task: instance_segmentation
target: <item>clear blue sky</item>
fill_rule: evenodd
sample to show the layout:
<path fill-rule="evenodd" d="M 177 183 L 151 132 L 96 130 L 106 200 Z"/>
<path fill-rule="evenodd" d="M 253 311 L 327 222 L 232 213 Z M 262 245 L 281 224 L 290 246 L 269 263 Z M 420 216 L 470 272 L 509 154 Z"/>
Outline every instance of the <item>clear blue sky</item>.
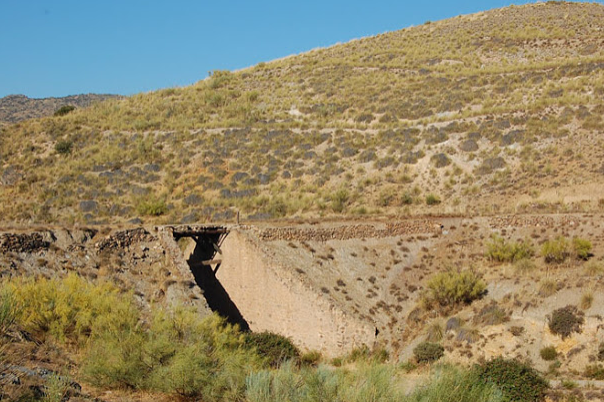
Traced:
<path fill-rule="evenodd" d="M 285 0 L 216 0 L 212 1 L 198 0 L 0 0 L 0 97 L 10 94 L 24 94 L 31 97 L 63 96 L 80 93 L 115 93 L 127 95 L 167 87 L 188 85 L 206 77 L 209 70 L 222 69 L 233 70 L 312 49 L 350 40 L 455 16 L 529 1 L 488 0 L 428 1 L 375 0 L 307 0 L 294 2 Z"/>

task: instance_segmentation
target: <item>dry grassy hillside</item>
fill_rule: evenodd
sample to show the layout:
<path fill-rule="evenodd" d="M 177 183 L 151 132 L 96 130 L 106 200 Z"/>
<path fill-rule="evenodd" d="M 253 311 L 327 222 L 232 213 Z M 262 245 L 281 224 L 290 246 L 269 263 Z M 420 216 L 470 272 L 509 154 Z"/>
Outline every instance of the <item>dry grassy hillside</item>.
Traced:
<path fill-rule="evenodd" d="M 0 214 L 3 222 L 123 222 L 133 219 L 160 222 L 183 222 L 230 219 L 236 211 L 256 219 L 302 216 L 432 213 L 476 213 L 544 211 L 594 211 L 602 208 L 602 114 L 604 110 L 604 7 L 599 4 L 548 2 L 463 16 L 363 39 L 267 63 L 235 73 L 219 71 L 190 87 L 168 89 L 107 102 L 60 117 L 31 121 L 0 128 Z"/>

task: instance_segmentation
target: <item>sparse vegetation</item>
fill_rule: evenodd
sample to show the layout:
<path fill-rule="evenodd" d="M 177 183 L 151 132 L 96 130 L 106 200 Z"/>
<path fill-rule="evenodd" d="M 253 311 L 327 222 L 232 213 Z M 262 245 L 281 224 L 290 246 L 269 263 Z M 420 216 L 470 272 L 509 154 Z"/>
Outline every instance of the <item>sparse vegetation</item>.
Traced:
<path fill-rule="evenodd" d="M 462 214 L 599 211 L 598 200 L 580 205 L 543 199 L 544 191 L 556 186 L 565 189 L 575 181 L 600 183 L 599 168 L 580 161 L 602 159 L 596 135 L 604 124 L 601 115 L 602 74 L 598 49 L 602 5 L 548 4 L 523 6 L 523 13 L 513 9 L 485 11 L 483 24 L 469 15 L 377 36 L 258 65 L 238 72 L 219 71 L 189 87 L 165 89 L 99 103 L 67 114 L 3 127 L 1 147 L 4 168 L 28 167 L 27 177 L 11 176 L 11 190 L 0 193 L 1 216 L 7 221 L 83 222 L 100 218 L 122 223 L 137 217 L 136 199 L 145 187 L 152 194 L 164 194 L 166 204 L 175 208 L 159 216 L 147 215 L 147 221 L 179 220 L 202 213 L 206 220 L 222 221 L 226 211 L 238 210 L 245 216 L 276 218 L 298 216 L 306 218 L 335 214 L 356 215 L 394 214 L 403 206 L 405 215 L 433 213 L 436 208 Z M 83 193 L 93 193 L 101 205 L 115 206 L 120 215 L 103 211 L 79 213 L 69 180 L 76 180 Z M 62 140 L 73 141 L 70 160 L 47 157 L 47 145 Z M 183 189 L 205 194 L 200 203 L 182 205 Z M 517 198 L 529 187 L 532 200 L 517 206 Z M 548 44 L 557 38 L 573 40 L 551 51 Z M 51 213 L 37 214 L 36 204 L 44 204 Z M 561 13 L 569 19 L 556 20 Z"/>

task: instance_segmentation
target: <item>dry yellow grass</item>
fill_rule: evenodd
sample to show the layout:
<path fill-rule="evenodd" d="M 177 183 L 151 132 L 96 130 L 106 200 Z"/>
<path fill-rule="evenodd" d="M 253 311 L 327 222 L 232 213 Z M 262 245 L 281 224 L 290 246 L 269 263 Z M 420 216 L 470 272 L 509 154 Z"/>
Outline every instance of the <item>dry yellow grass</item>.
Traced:
<path fill-rule="evenodd" d="M 166 89 L 107 102 L 60 117 L 35 120 L 1 128 L 0 213 L 4 222 L 122 222 L 136 217 L 155 222 L 229 220 L 236 212 L 264 219 L 292 216 L 446 214 L 549 211 L 593 211 L 602 209 L 601 160 L 604 150 L 598 135 L 603 130 L 604 56 L 601 35 L 604 7 L 598 4 L 550 2 L 489 11 L 383 34 L 259 65 L 234 73 L 219 71 L 189 87 Z M 162 213 L 139 217 L 137 203 L 148 196 L 166 203 Z M 71 154 L 57 154 L 56 143 L 72 142 Z M 442 201 L 425 205 L 430 194 Z"/>

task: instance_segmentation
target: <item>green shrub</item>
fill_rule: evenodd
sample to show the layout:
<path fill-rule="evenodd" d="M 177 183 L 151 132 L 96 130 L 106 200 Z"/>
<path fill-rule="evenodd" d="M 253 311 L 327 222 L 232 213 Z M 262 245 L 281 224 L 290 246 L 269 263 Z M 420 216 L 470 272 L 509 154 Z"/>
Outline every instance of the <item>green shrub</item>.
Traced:
<path fill-rule="evenodd" d="M 167 208 L 166 201 L 162 198 L 158 198 L 153 196 L 151 197 L 139 200 L 136 206 L 137 213 L 143 216 L 161 216 L 167 212 Z"/>
<path fill-rule="evenodd" d="M 546 263 L 559 264 L 564 262 L 570 255 L 570 245 L 568 241 L 565 237 L 561 236 L 553 240 L 549 240 L 545 242 L 542 246 L 541 253 L 544 258 Z"/>
<path fill-rule="evenodd" d="M 252 350 L 245 347 L 244 338 L 236 327 L 226 324 L 225 320 L 215 315 L 200 320 L 193 309 L 177 308 L 171 311 L 155 310 L 149 327 L 140 326 L 132 330 L 126 330 L 102 334 L 93 338 L 86 351 L 86 357 L 81 371 L 84 378 L 94 385 L 99 387 L 149 389 L 191 398 L 195 397 L 207 401 L 222 401 L 241 400 L 245 391 L 245 378 L 250 371 L 263 367 L 260 357 Z"/>
<path fill-rule="evenodd" d="M 444 354 L 444 348 L 440 344 L 429 342 L 422 342 L 412 350 L 415 358 L 418 363 L 430 363 L 435 361 L 441 358 Z"/>
<path fill-rule="evenodd" d="M 62 342 L 69 340 L 83 341 L 93 334 L 125 328 L 130 329 L 136 327 L 138 320 L 138 313 L 132 301 L 121 296 L 119 289 L 110 283 L 93 284 L 73 273 L 62 279 L 48 279 L 16 278 L 6 284 L 8 291 L 12 292 L 20 308 L 19 321 L 27 330 L 42 335 L 48 335 Z"/>
<path fill-rule="evenodd" d="M 540 350 L 540 355 L 543 360 L 548 361 L 552 361 L 556 359 L 558 355 L 558 354 L 555 347 L 553 346 L 547 346 L 549 347 L 545 347 Z"/>
<path fill-rule="evenodd" d="M 475 371 L 482 382 L 494 384 L 501 391 L 506 399 L 513 402 L 543 401 L 548 387 L 547 381 L 535 370 L 529 366 L 516 360 L 499 357 L 481 365 L 475 367 Z"/>
<path fill-rule="evenodd" d="M 246 334 L 245 339 L 245 343 L 247 347 L 254 348 L 260 356 L 263 356 L 271 367 L 279 367 L 283 362 L 291 360 L 291 361 L 298 362 L 300 357 L 300 353 L 297 347 L 292 343 L 290 339 L 281 335 L 264 331 L 266 332 L 256 333 L 251 332 Z"/>
<path fill-rule="evenodd" d="M 313 350 L 302 354 L 300 357 L 300 361 L 302 365 L 307 366 L 311 366 L 316 367 L 322 359 L 322 355 L 319 351 Z"/>
<path fill-rule="evenodd" d="M 71 153 L 72 152 L 73 144 L 71 141 L 65 140 L 63 140 L 56 143 L 54 148 L 57 153 L 63 155 L 67 155 Z"/>
<path fill-rule="evenodd" d="M 427 290 L 423 295 L 423 300 L 427 305 L 431 305 L 435 303 L 443 307 L 452 306 L 462 303 L 469 304 L 474 300 L 482 297 L 486 292 L 486 285 L 483 281 L 477 274 L 470 270 L 462 271 L 454 271 L 450 270 L 435 275 L 428 280 L 427 286 Z"/>
<path fill-rule="evenodd" d="M 548 325 L 552 333 L 559 335 L 564 339 L 572 334 L 572 333 L 581 331 L 581 326 L 584 322 L 583 313 L 578 310 L 576 306 L 567 305 L 568 306 L 554 310 L 548 318 Z"/>
<path fill-rule="evenodd" d="M 428 194 L 425 200 L 426 204 L 432 206 L 432 205 L 436 205 L 441 203 L 441 199 L 437 196 L 433 194 Z"/>
<path fill-rule="evenodd" d="M 348 203 L 349 197 L 349 192 L 345 189 L 340 189 L 334 193 L 331 197 L 332 210 L 337 213 L 343 212 Z"/>
<path fill-rule="evenodd" d="M 588 240 L 575 237 L 572 241 L 573 248 L 574 254 L 578 259 L 584 260 L 588 260 L 592 256 L 591 252 L 592 248 L 592 243 Z"/>
<path fill-rule="evenodd" d="M 534 253 L 532 246 L 529 241 L 513 242 L 508 242 L 502 237 L 494 234 L 489 242 L 487 242 L 487 249 L 486 256 L 493 261 L 502 262 L 515 262 L 532 257 Z"/>
<path fill-rule="evenodd" d="M 64 116 L 68 114 L 76 109 L 76 107 L 72 105 L 65 105 L 63 106 L 62 106 L 53 113 L 55 114 L 53 114 L 55 117 Z"/>

